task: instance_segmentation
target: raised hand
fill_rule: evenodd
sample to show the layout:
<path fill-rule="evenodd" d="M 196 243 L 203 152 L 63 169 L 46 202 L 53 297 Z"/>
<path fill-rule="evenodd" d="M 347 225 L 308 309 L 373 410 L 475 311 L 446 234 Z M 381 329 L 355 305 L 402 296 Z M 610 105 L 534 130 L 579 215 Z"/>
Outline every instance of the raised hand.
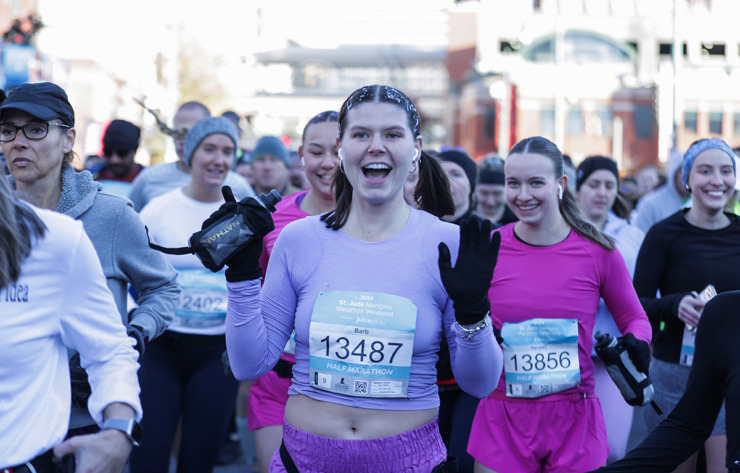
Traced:
<path fill-rule="evenodd" d="M 455 267 L 451 267 L 451 257 L 449 249 L 445 243 L 439 243 L 439 258 L 438 262 L 442 282 L 454 304 L 456 321 L 461 325 L 472 325 L 482 320 L 490 309 L 490 303 L 487 296 L 497 260 L 500 243 L 500 235 L 497 231 L 491 238 L 493 226 L 490 221 L 475 217 L 469 220 L 464 220 L 460 225 L 460 246 Z"/>

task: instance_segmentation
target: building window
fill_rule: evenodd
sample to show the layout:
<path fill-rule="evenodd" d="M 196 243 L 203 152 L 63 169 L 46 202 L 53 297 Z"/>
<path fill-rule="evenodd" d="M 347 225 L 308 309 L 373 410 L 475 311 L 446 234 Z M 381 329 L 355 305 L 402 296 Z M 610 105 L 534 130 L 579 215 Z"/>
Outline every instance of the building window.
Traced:
<path fill-rule="evenodd" d="M 709 112 L 709 134 L 722 135 L 722 111 L 715 111 L 713 112 Z"/>
<path fill-rule="evenodd" d="M 631 62 L 633 51 L 626 45 L 598 35 L 588 33 L 569 31 L 564 34 L 562 44 L 565 62 L 579 64 L 600 63 L 609 62 L 614 63 Z M 532 46 L 523 49 L 522 56 L 526 59 L 533 62 L 556 62 L 556 35 L 551 35 L 534 42 Z"/>
<path fill-rule="evenodd" d="M 673 43 L 659 43 L 659 55 L 663 56 L 668 55 L 672 55 L 673 47 Z M 688 52 L 687 43 L 684 42 L 682 45 L 682 55 L 687 57 Z"/>
<path fill-rule="evenodd" d="M 734 136 L 736 137 L 740 137 L 740 112 L 735 112 L 734 115 Z"/>
<path fill-rule="evenodd" d="M 567 118 L 567 131 L 568 135 L 573 136 L 578 136 L 583 134 L 584 124 L 583 115 L 582 111 L 580 107 L 576 105 L 570 109 Z"/>
<path fill-rule="evenodd" d="M 495 140 L 496 126 L 496 110 L 495 106 L 491 106 L 486 108 L 484 115 L 484 127 L 485 137 L 489 140 Z"/>
<path fill-rule="evenodd" d="M 684 131 L 690 131 L 696 134 L 697 130 L 697 111 L 685 111 L 684 114 Z"/>
<path fill-rule="evenodd" d="M 649 105 L 636 105 L 634 113 L 635 136 L 640 139 L 649 139 L 653 138 L 654 124 L 653 108 Z"/>
<path fill-rule="evenodd" d="M 540 113 L 540 134 L 544 136 L 554 136 L 555 130 L 555 110 L 553 106 L 543 106 Z"/>
<path fill-rule="evenodd" d="M 721 43 L 717 44 L 711 43 L 703 43 L 701 47 L 702 54 L 706 56 L 725 56 L 725 44 Z"/>
<path fill-rule="evenodd" d="M 588 119 L 590 123 L 587 124 L 587 132 L 592 135 L 602 137 L 606 137 L 611 136 L 612 120 L 612 114 L 611 107 L 607 106 L 597 106 L 593 114 L 589 115 Z"/>

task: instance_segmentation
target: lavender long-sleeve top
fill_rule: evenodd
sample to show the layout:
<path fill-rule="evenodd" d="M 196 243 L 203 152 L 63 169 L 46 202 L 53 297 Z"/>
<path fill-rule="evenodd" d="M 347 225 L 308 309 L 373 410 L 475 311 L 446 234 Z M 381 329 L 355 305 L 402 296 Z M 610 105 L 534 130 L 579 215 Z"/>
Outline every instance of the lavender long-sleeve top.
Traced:
<path fill-rule="evenodd" d="M 439 406 L 436 378 L 437 355 L 442 337 L 446 337 L 450 348 L 453 370 L 460 386 L 472 395 L 483 398 L 495 389 L 502 366 L 502 354 L 490 330 L 482 330 L 468 340 L 455 320 L 451 301 L 441 281 L 438 266 L 438 244 L 445 241 L 456 261 L 459 242 L 459 227 L 438 220 L 428 213 L 412 209 L 405 227 L 396 235 L 384 241 L 366 242 L 353 239 L 343 231 L 328 230 L 318 217 L 309 217 L 289 224 L 280 234 L 274 247 L 262 291 L 258 280 L 230 283 L 226 333 L 228 350 L 233 370 L 238 379 L 255 379 L 270 370 L 278 360 L 291 333 L 295 328 L 296 362 L 290 395 L 303 394 L 315 399 L 355 407 L 396 410 L 421 410 Z M 311 386 L 309 368 L 309 330 L 317 296 L 323 291 L 355 291 L 400 296 L 409 299 L 417 309 L 407 397 L 397 398 L 354 397 L 322 390 Z"/>

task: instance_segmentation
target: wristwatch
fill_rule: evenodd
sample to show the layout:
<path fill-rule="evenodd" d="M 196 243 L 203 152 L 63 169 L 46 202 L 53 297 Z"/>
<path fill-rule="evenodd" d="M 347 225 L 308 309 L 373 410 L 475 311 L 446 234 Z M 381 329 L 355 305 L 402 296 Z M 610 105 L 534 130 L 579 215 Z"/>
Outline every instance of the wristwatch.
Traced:
<path fill-rule="evenodd" d="M 143 430 L 139 423 L 138 423 L 132 418 L 128 419 L 118 418 L 110 418 L 105 420 L 101 429 L 101 430 L 105 430 L 109 429 L 118 430 L 124 433 L 133 446 L 139 446 L 143 436 Z"/>

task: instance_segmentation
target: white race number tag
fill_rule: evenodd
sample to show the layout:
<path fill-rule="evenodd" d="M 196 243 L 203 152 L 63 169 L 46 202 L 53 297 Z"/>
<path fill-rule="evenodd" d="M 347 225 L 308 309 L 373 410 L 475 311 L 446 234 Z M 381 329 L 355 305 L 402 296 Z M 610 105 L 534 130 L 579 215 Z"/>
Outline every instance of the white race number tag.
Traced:
<path fill-rule="evenodd" d="M 578 324 L 576 319 L 531 319 L 517 324 L 505 323 L 502 328 L 506 393 L 508 397 L 538 398 L 578 386 L 581 380 L 578 352 Z"/>
<path fill-rule="evenodd" d="M 225 277 L 223 272 L 214 273 L 205 269 L 181 269 L 178 275 L 178 281 L 181 287 L 181 291 L 175 311 L 174 326 L 197 328 L 217 326 L 223 324 L 226 316 L 228 296 Z"/>
<path fill-rule="evenodd" d="M 394 295 L 349 291 L 320 292 L 314 306 L 310 328 L 310 357 L 309 362 L 312 386 L 336 393 L 359 397 L 396 398 L 407 396 L 417 314 L 417 307 L 408 299 Z"/>

